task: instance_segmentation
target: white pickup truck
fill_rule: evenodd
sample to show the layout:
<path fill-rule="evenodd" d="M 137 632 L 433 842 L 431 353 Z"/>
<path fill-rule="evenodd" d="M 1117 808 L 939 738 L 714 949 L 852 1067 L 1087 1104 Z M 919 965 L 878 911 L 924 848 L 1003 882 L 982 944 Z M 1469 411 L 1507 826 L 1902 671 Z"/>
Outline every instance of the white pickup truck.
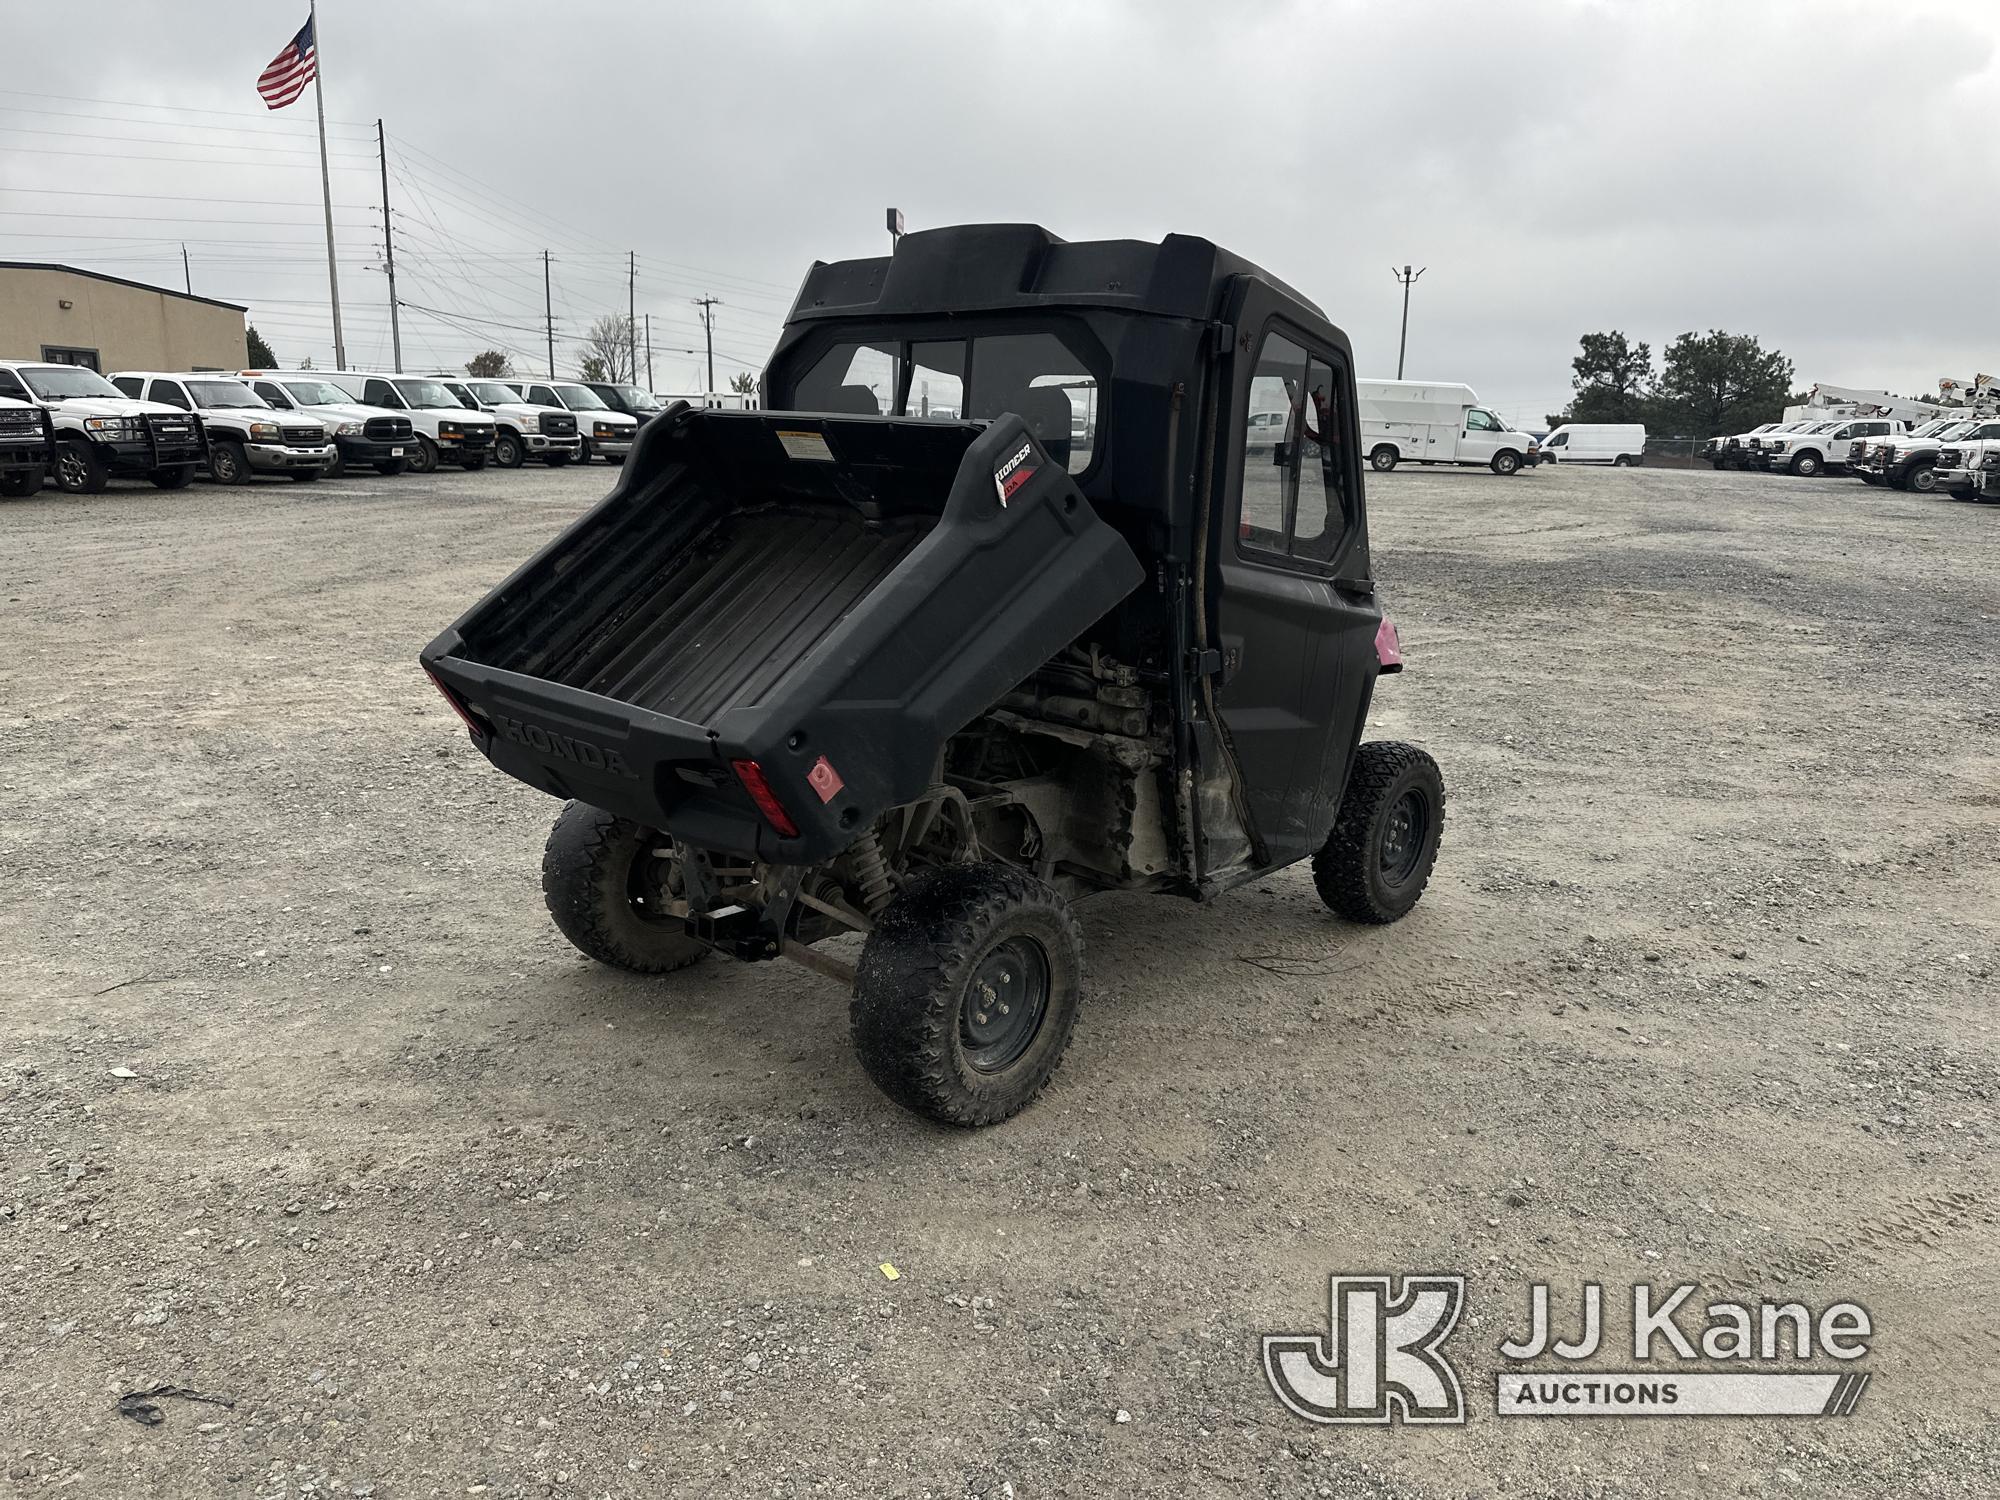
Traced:
<path fill-rule="evenodd" d="M 496 378 L 442 376 L 438 377 L 463 404 L 491 415 L 497 426 L 493 460 L 500 468 L 519 468 L 530 455 L 552 468 L 562 466 L 578 458 L 577 418 L 563 407 L 535 404 L 524 400 L 508 383 Z"/>
<path fill-rule="evenodd" d="M 283 473 L 295 482 L 317 481 L 324 474 L 336 453 L 329 432 L 321 422 L 276 412 L 241 379 L 216 375 L 128 371 L 113 373 L 111 383 L 126 394 L 194 413 L 201 421 L 207 435 L 209 477 L 220 485 L 244 484 L 258 473 Z"/>
<path fill-rule="evenodd" d="M 1849 467 L 1866 482 L 1925 493 L 1932 491 L 1937 483 L 1936 465 L 1940 449 L 1963 442 L 2000 436 L 2000 417 L 1954 416 L 1930 422 L 1901 437 L 1871 441 L 1864 456 L 1857 450 Z"/>
<path fill-rule="evenodd" d="M 322 375 L 364 405 L 383 408 L 409 418 L 414 430 L 408 457 L 410 471 L 420 474 L 434 473 L 440 463 L 450 463 L 470 471 L 483 469 L 492 454 L 497 426 L 489 415 L 466 407 L 436 377 L 399 375 L 376 372 L 331 371 Z"/>
<path fill-rule="evenodd" d="M 0 395 L 36 405 L 48 412 L 57 441 L 55 476 L 58 488 L 69 493 L 100 493 L 113 477 L 145 477 L 162 490 L 186 488 L 207 454 L 200 423 L 190 412 L 129 397 L 94 370 L 66 364 L 0 361 Z"/>
<path fill-rule="evenodd" d="M 352 466 L 367 465 L 386 477 L 403 473 L 415 432 L 406 415 L 353 402 L 347 392 L 310 372 L 240 371 L 238 376 L 248 382 L 255 393 L 274 409 L 321 422 L 332 434 L 336 456 L 327 471 L 328 477 L 341 477 Z"/>
<path fill-rule="evenodd" d="M 572 381 L 536 381 L 514 378 L 506 382 L 532 404 L 559 406 L 574 414 L 578 427 L 581 462 L 588 463 L 593 456 L 601 456 L 615 463 L 622 463 L 630 450 L 640 423 L 633 417 L 614 410 L 584 383 Z"/>
<path fill-rule="evenodd" d="M 1814 477 L 1827 470 L 1844 468 L 1854 449 L 1878 438 L 1907 433 L 1911 424 L 1902 419 L 1849 417 L 1818 422 L 1799 432 L 1781 434 L 1762 440 L 1753 453 L 1751 466 L 1773 471 L 1780 470 L 1801 477 Z"/>
<path fill-rule="evenodd" d="M 1951 440 L 1940 447 L 1935 458 L 1934 469 L 1935 487 L 1959 499 L 2000 499 L 2000 437 L 1973 437 Z"/>
<path fill-rule="evenodd" d="M 45 475 L 55 461 L 53 424 L 47 412 L 31 403 L 0 396 L 0 498 L 20 498 L 33 495 L 40 489 Z"/>

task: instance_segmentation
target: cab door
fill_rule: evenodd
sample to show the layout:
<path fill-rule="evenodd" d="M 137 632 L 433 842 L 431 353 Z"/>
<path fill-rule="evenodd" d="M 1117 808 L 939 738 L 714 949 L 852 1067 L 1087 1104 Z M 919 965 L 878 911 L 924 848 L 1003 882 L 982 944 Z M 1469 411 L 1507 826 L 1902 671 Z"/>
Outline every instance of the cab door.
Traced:
<path fill-rule="evenodd" d="M 1238 334 L 1216 398 L 1228 404 L 1219 424 L 1210 523 L 1212 635 L 1224 656 L 1216 701 L 1250 821 L 1257 869 L 1288 863 L 1315 853 L 1333 823 L 1377 671 L 1375 639 L 1381 616 L 1370 580 L 1351 354 L 1344 339 L 1329 340 L 1287 320 L 1277 294 L 1259 282 L 1245 281 L 1229 320 Z"/>
<path fill-rule="evenodd" d="M 1502 445 L 1503 425 L 1495 415 L 1481 408 L 1474 407 L 1466 410 L 1457 446 L 1457 456 L 1460 462 L 1486 464 L 1490 462 Z"/>

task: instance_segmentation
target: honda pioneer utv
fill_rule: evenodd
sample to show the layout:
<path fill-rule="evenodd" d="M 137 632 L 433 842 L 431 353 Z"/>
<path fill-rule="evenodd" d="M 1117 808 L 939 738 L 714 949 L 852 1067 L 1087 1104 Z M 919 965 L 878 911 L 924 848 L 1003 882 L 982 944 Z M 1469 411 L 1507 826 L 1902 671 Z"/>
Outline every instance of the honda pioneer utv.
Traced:
<path fill-rule="evenodd" d="M 567 801 L 544 852 L 543 887 L 558 928 L 586 955 L 639 973 L 669 973 L 716 951 L 742 961 L 789 957 L 852 987 L 851 1029 L 864 1069 L 897 1103 L 946 1123 L 988 1125 L 1022 1109 L 1058 1066 L 1078 1012 L 1083 948 L 1071 902 L 1106 889 L 1203 899 L 1308 857 L 1320 896 L 1340 916 L 1381 924 L 1403 916 L 1425 888 L 1441 835 L 1445 792 L 1431 756 L 1409 745 L 1359 740 L 1377 676 L 1402 666 L 1370 569 L 1350 344 L 1318 309 L 1259 268 L 1195 237 L 1066 244 L 1038 227 L 997 224 L 913 233 L 888 257 L 813 266 L 764 377 L 764 411 L 672 409 L 645 427 L 613 491 L 425 649 L 421 659 L 483 753 L 507 773 Z M 849 932 L 865 934 L 855 965 L 814 945 Z"/>

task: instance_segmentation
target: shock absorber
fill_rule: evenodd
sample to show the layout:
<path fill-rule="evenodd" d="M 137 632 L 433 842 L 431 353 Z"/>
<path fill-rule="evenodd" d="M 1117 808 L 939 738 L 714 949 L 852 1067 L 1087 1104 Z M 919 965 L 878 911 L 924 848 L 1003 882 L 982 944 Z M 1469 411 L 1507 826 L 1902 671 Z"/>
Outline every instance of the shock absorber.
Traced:
<path fill-rule="evenodd" d="M 871 830 L 852 845 L 849 853 L 863 909 L 871 918 L 879 916 L 893 898 L 894 887 L 878 834 Z"/>

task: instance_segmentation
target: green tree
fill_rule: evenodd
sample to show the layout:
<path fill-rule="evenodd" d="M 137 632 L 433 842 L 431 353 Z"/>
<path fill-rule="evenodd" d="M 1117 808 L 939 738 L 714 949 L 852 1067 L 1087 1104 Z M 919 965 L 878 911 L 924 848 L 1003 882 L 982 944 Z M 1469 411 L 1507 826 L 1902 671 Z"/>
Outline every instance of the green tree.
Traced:
<path fill-rule="evenodd" d="M 736 393 L 746 395 L 754 394 L 757 382 L 755 372 L 743 371 L 732 376 L 730 380 L 730 389 Z"/>
<path fill-rule="evenodd" d="M 503 378 L 513 375 L 514 371 L 509 356 L 502 351 L 489 349 L 476 355 L 464 365 L 468 376 L 478 378 Z"/>
<path fill-rule="evenodd" d="M 1756 337 L 1713 330 L 1705 334 L 1684 332 L 1666 349 L 1648 413 L 1649 424 L 1657 431 L 1683 436 L 1702 437 L 1738 432 L 1781 417 L 1791 391 L 1794 363 L 1777 350 L 1766 351 Z"/>
<path fill-rule="evenodd" d="M 580 359 L 579 370 L 579 379 L 590 382 L 603 382 L 609 379 L 604 360 L 595 354 L 586 354 Z"/>
<path fill-rule="evenodd" d="M 1633 344 L 1621 330 L 1583 334 L 1579 353 L 1572 362 L 1574 396 L 1567 412 L 1548 416 L 1552 427 L 1567 422 L 1610 423 L 1638 422 L 1645 416 L 1652 370 L 1651 348 L 1644 342 Z"/>
<path fill-rule="evenodd" d="M 247 362 L 249 367 L 257 369 L 279 369 L 278 357 L 253 325 L 248 325 L 246 331 Z"/>

